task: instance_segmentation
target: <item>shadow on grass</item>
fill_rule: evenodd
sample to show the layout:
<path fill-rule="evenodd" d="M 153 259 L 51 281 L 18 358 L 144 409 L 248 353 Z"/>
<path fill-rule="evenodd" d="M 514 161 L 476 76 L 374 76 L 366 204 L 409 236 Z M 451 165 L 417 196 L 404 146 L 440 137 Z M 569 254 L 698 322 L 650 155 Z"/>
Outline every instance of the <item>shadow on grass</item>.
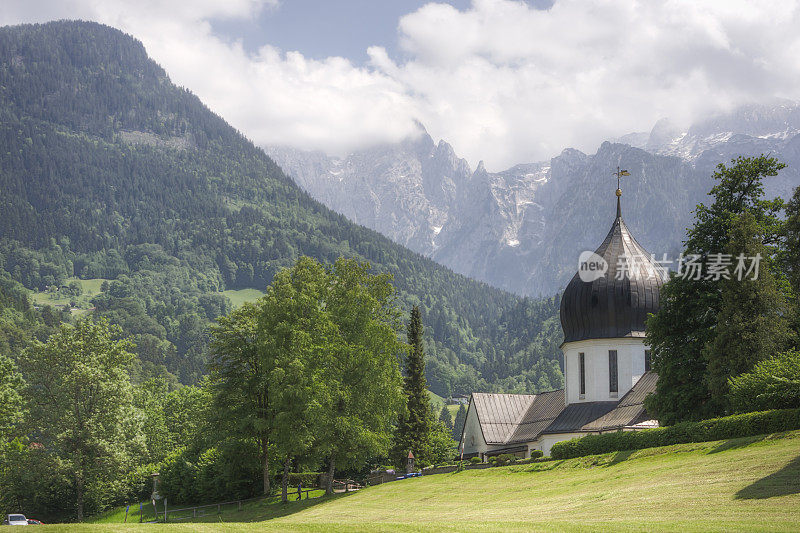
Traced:
<path fill-rule="evenodd" d="M 626 450 L 622 451 L 619 451 L 615 453 L 610 462 L 604 466 L 610 467 L 622 462 L 628 459 L 636 450 Z"/>
<path fill-rule="evenodd" d="M 798 456 L 781 469 L 756 481 L 750 485 L 737 492 L 736 499 L 764 499 L 779 496 L 795 494 L 800 494 L 800 456 Z"/>
<path fill-rule="evenodd" d="M 759 436 L 730 439 L 722 442 L 707 453 L 712 454 L 722 452 L 729 450 L 747 446 L 754 443 L 764 440 L 768 435 L 759 435 Z"/>
<path fill-rule="evenodd" d="M 279 502 L 261 502 L 242 517 L 235 522 L 256 522 L 274 519 L 294 514 L 321 504 L 329 502 L 355 494 L 355 491 L 346 493 L 337 493 L 331 496 L 324 496 L 298 501 L 290 501 L 285 503 Z"/>

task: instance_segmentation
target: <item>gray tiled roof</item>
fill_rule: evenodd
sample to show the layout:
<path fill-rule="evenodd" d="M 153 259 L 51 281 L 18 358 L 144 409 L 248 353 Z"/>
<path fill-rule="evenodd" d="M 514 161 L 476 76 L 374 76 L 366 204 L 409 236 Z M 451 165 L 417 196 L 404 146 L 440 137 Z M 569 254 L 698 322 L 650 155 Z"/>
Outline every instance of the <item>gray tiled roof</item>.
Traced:
<path fill-rule="evenodd" d="M 604 431 L 631 426 L 648 419 L 643 406 L 644 398 L 656 389 L 657 375 L 651 371 L 642 376 L 632 389 L 617 402 L 582 402 L 565 406 L 564 389 L 532 395 L 473 393 L 472 400 L 486 443 L 492 445 L 506 445 L 534 441 L 542 434 Z"/>
<path fill-rule="evenodd" d="M 517 422 L 524 414 L 536 397 L 535 395 L 504 394 L 473 393 L 472 398 L 484 438 L 487 444 L 504 444 L 509 435 L 513 432 Z"/>
<path fill-rule="evenodd" d="M 617 406 L 617 402 L 610 401 L 608 402 L 588 402 L 574 403 L 567 406 L 559 415 L 542 433 L 567 433 L 585 431 L 584 427 L 588 424 L 612 411 Z"/>
<path fill-rule="evenodd" d="M 532 403 L 508 440 L 507 443 L 528 442 L 534 440 L 540 435 L 543 430 L 547 428 L 564 409 L 565 405 L 565 398 L 563 389 L 539 394 Z"/>
<path fill-rule="evenodd" d="M 647 372 L 641 377 L 630 391 L 617 402 L 589 402 L 570 404 L 559 416 L 543 433 L 595 432 L 619 429 L 633 425 L 648 419 L 646 415 L 643 403 L 645 397 L 655 391 L 658 375 L 652 372 Z"/>
<path fill-rule="evenodd" d="M 605 431 L 627 427 L 649 419 L 645 411 L 643 403 L 646 396 L 655 391 L 658 375 L 652 372 L 648 372 L 642 376 L 632 389 L 621 399 L 615 408 L 605 415 L 584 426 L 585 431 Z"/>

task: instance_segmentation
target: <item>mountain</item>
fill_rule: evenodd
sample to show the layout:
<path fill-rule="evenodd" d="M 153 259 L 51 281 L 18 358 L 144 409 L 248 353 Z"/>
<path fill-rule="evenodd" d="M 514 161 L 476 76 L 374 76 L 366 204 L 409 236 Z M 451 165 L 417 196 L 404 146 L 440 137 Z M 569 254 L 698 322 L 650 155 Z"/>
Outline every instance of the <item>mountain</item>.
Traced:
<path fill-rule="evenodd" d="M 141 43 L 115 29 L 93 23 L 64 21 L 0 28 L 0 213 L 0 269 L 30 290 L 54 290 L 74 278 L 105 280 L 92 300 L 96 312 L 121 325 L 137 342 L 136 380 L 158 375 L 192 384 L 203 374 L 209 322 L 232 308 L 223 290 L 266 287 L 276 272 L 304 254 L 329 262 L 342 255 L 370 261 L 377 271 L 393 273 L 402 308 L 421 305 L 426 328 L 428 381 L 433 391 L 443 396 L 475 390 L 536 391 L 560 386 L 558 299 L 527 300 L 466 278 L 326 208 L 299 188 L 267 155 L 204 106 L 193 94 L 172 84 L 163 69 L 149 59 Z M 394 201 L 398 213 L 426 213 L 416 202 L 423 196 L 430 205 L 429 221 L 436 221 L 436 205 L 447 205 L 466 166 L 443 146 L 432 148 L 419 140 L 403 149 L 436 155 L 425 167 L 434 180 Z M 452 170 L 453 188 L 440 186 L 442 174 Z M 409 234 L 408 243 L 422 242 L 420 235 Z M 385 154 L 385 165 L 396 158 L 396 151 Z"/>
<path fill-rule="evenodd" d="M 764 187 L 768 195 L 787 198 L 800 181 L 800 104 L 779 100 L 769 104 L 744 106 L 726 114 L 703 118 L 684 132 L 664 118 L 649 132 L 632 133 L 601 145 L 593 155 L 569 148 L 549 161 L 521 164 L 499 173 L 487 172 L 482 163 L 473 171 L 444 140 L 436 144 L 422 129 L 416 138 L 392 145 L 376 147 L 339 158 L 282 147 L 266 147 L 277 163 L 313 196 L 331 208 L 463 274 L 526 296 L 556 294 L 573 275 L 580 251 L 594 248 L 603 238 L 614 217 L 616 181 L 611 174 L 619 165 L 632 173 L 623 183 L 623 215 L 640 242 L 659 257 L 676 258 L 696 204 L 703 201 L 712 184 L 711 176 L 717 164 L 741 155 L 772 154 L 790 165 Z"/>

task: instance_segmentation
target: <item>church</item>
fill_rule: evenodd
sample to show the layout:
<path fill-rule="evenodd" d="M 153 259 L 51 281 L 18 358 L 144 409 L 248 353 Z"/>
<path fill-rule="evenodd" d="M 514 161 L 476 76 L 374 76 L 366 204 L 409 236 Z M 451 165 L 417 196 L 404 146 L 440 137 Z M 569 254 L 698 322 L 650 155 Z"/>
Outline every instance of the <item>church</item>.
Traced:
<path fill-rule="evenodd" d="M 650 349 L 645 343 L 645 319 L 659 309 L 659 291 L 665 279 L 663 271 L 631 234 L 621 215 L 621 191 L 618 186 L 616 217 L 604 241 L 588 260 L 581 259 L 579 270 L 567 285 L 561 301 L 560 316 L 564 337 L 562 347 L 565 388 L 533 395 L 474 393 L 470 396 L 469 406 L 459 448 L 464 458 L 479 457 L 484 460 L 493 455 L 513 454 L 521 458 L 530 457 L 532 450 L 541 450 L 546 457 L 554 443 L 590 434 L 657 427 L 658 423 L 647 414 L 643 404 L 645 397 L 656 389 L 657 376 L 650 368 Z"/>

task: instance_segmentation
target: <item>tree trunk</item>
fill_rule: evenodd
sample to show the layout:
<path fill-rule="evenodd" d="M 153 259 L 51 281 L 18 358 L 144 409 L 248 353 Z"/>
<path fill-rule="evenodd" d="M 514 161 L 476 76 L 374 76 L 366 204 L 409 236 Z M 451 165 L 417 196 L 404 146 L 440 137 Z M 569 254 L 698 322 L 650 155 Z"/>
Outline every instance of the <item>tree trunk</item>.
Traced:
<path fill-rule="evenodd" d="M 76 478 L 76 501 L 77 521 L 82 523 L 83 519 L 84 497 L 84 483 L 83 476 L 82 472 L 79 472 Z"/>
<path fill-rule="evenodd" d="M 291 461 L 291 457 L 287 456 L 284 463 L 283 473 L 282 480 L 282 502 L 286 503 L 288 500 L 288 482 L 289 472 Z"/>
<path fill-rule="evenodd" d="M 330 495 L 333 494 L 333 484 L 335 469 L 335 456 L 333 453 L 330 458 L 327 480 L 326 495 Z"/>
<path fill-rule="evenodd" d="M 262 443 L 263 467 L 263 492 L 264 496 L 268 496 L 270 492 L 271 488 L 270 483 L 270 469 L 269 464 L 268 443 L 265 439 Z"/>

